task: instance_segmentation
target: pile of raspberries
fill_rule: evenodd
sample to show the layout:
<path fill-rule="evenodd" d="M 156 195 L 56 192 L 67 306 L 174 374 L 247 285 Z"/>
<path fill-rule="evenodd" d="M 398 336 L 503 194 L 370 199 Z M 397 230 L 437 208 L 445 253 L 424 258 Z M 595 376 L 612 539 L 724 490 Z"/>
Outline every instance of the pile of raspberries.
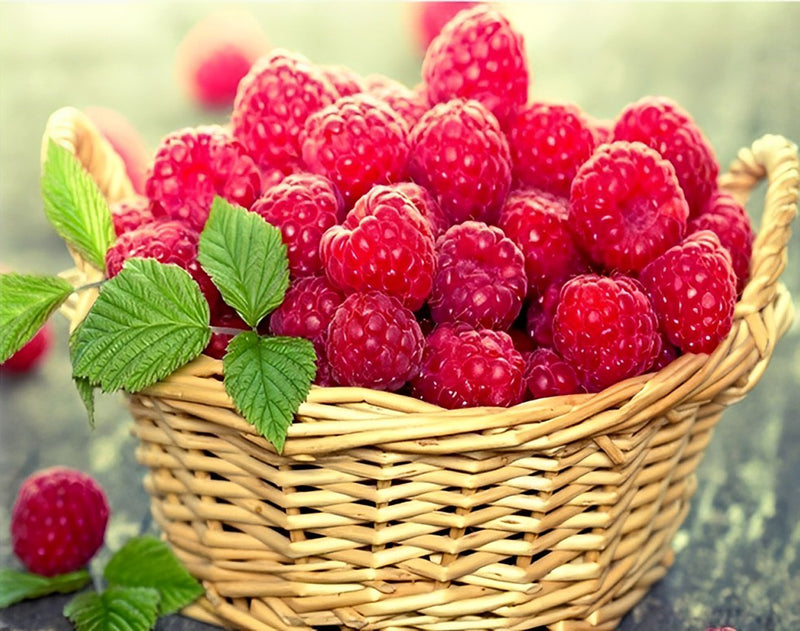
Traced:
<path fill-rule="evenodd" d="M 292 280 L 284 302 L 258 330 L 312 340 L 318 357 L 317 383 L 397 391 L 448 408 L 515 405 L 527 399 L 601 390 L 623 379 L 661 369 L 682 353 L 711 353 L 731 329 L 735 303 L 748 278 L 754 234 L 744 208 L 717 187 L 718 163 L 709 142 L 688 112 L 670 98 L 647 97 L 624 107 L 613 122 L 595 119 L 573 104 L 538 101 L 530 97 L 531 77 L 521 35 L 497 9 L 481 4 L 458 13 L 429 45 L 421 67 L 422 83 L 411 89 L 383 75 L 361 76 L 346 67 L 315 65 L 298 53 L 277 49 L 257 60 L 240 83 L 228 125 L 182 129 L 164 137 L 149 168 L 144 195 L 113 207 L 117 241 L 107 254 L 107 274 L 112 277 L 130 256 L 151 257 L 183 267 L 196 279 L 209 303 L 216 332 L 205 353 L 222 358 L 232 329 L 248 328 L 226 304 L 196 261 L 198 240 L 215 194 L 252 211 L 281 230 L 288 252 Z"/>

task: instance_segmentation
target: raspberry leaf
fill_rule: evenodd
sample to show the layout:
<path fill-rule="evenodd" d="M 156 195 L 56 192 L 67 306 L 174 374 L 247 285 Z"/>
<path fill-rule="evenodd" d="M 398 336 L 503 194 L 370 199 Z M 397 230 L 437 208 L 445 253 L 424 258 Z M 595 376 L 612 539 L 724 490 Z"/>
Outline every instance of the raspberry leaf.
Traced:
<path fill-rule="evenodd" d="M 67 281 L 57 277 L 38 276 L 11 273 L 0 275 L 0 294 L 3 298 L 0 302 L 0 362 L 4 362 L 33 338 L 36 333 L 55 310 L 64 302 L 74 289 Z"/>
<path fill-rule="evenodd" d="M 158 615 L 165 615 L 176 611 L 191 603 L 204 593 L 204 589 L 197 580 L 192 577 L 165 543 L 151 536 L 145 535 L 131 539 L 113 555 L 105 567 L 104 576 L 109 585 L 128 588 L 151 588 L 159 593 Z"/>
<path fill-rule="evenodd" d="M 89 583 L 91 577 L 88 571 L 84 569 L 51 577 L 47 577 L 36 574 L 4 568 L 0 570 L 0 608 L 4 608 L 23 600 L 36 598 L 55 593 L 69 593 L 79 590 Z"/>
<path fill-rule="evenodd" d="M 266 438 L 273 444 L 278 452 L 282 451 L 289 426 L 301 402 L 305 400 L 315 375 L 315 354 L 312 342 L 301 338 L 281 337 L 261 337 L 250 331 L 238 334 L 230 343 L 223 359 L 225 387 L 240 413 Z"/>
<path fill-rule="evenodd" d="M 134 259 L 126 262 L 121 272 L 104 284 L 95 303 L 82 324 L 73 334 L 70 346 L 74 377 L 87 379 L 91 385 L 98 385 L 105 392 L 121 389 L 136 392 L 162 379 L 200 354 L 207 344 L 211 334 L 209 326 L 209 308 L 198 286 L 187 272 L 175 265 L 164 265 L 152 259 Z"/>
<path fill-rule="evenodd" d="M 287 249 L 282 240 L 281 231 L 268 223 L 260 216 L 216 197 L 200 238 L 198 260 L 219 289 L 224 301 L 238 312 L 249 326 L 255 328 L 261 319 L 281 304 L 289 283 L 289 269 Z"/>
<path fill-rule="evenodd" d="M 49 139 L 41 183 L 45 214 L 60 236 L 89 262 L 98 269 L 104 269 L 104 259 L 107 248 L 113 243 L 115 236 L 111 214 L 106 200 L 94 180 L 83 167 L 77 157 L 70 151 Z"/>
<path fill-rule="evenodd" d="M 158 617 L 159 592 L 155 589 L 142 587 L 110 587 L 101 593 L 91 591 L 77 595 L 63 608 L 63 615 L 72 621 L 78 631 L 147 631 L 153 627 Z"/>
<path fill-rule="evenodd" d="M 73 377 L 73 381 L 80 397 L 86 409 L 90 426 L 93 428 L 95 427 L 95 387 L 88 379 L 80 377 Z"/>

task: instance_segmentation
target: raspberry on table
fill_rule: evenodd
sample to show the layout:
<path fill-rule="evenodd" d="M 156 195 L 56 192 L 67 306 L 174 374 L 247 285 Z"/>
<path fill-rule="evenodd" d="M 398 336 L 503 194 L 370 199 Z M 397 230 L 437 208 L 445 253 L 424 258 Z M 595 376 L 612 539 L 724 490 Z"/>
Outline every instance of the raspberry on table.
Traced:
<path fill-rule="evenodd" d="M 511 192 L 503 205 L 498 220 L 498 225 L 511 240 L 515 242 L 524 255 L 529 296 L 534 297 L 539 296 L 553 283 L 562 283 L 569 277 L 588 270 L 588 263 L 575 241 L 568 222 L 569 201 L 565 198 L 536 189 L 520 189 Z"/>
<path fill-rule="evenodd" d="M 617 141 L 600 146 L 588 161 L 580 167 L 571 187 L 568 221 L 579 245 L 591 258 L 594 263 L 623 272 L 635 272 L 676 243 L 684 236 L 689 209 L 671 163 L 652 149 L 640 142 Z"/>
<path fill-rule="evenodd" d="M 307 117 L 334 102 L 339 96 L 338 91 L 321 70 L 301 54 L 281 49 L 277 49 L 258 60 L 239 84 L 231 117 L 233 134 L 246 148 L 263 172 L 276 168 L 288 174 L 302 169 L 300 134 Z"/>
<path fill-rule="evenodd" d="M 699 214 L 716 188 L 716 180 L 719 173 L 719 167 L 713 148 L 701 129 L 686 110 L 673 100 L 665 97 L 648 96 L 626 106 L 616 119 L 613 131 L 613 140 L 639 141 L 658 151 L 661 156 L 672 164 L 688 204 L 692 216 Z"/>
<path fill-rule="evenodd" d="M 330 181 L 323 176 L 307 173 L 298 173 L 285 177 L 281 182 L 270 188 L 253 204 L 250 210 L 264 218 L 267 222 L 281 230 L 283 241 L 287 247 L 290 273 L 294 277 L 313 275 L 322 272 L 322 265 L 319 254 L 319 244 L 324 231 L 338 223 L 343 214 L 343 202 L 338 192 Z"/>
<path fill-rule="evenodd" d="M 261 187 L 261 179 L 258 169 L 242 145 L 220 126 L 211 125 L 179 130 L 167 135 L 160 143 L 146 181 L 146 195 L 150 199 L 153 215 L 157 218 L 166 218 L 181 221 L 201 232 L 208 217 L 214 197 L 218 195 L 230 202 L 248 208 L 259 195 Z"/>
<path fill-rule="evenodd" d="M 451 225 L 472 219 L 490 224 L 494 224 L 511 185 L 511 163 L 508 143 L 495 117 L 479 101 L 455 99 L 435 106 L 424 114 L 412 131 L 409 139 L 410 145 L 409 173 L 412 180 L 427 188 L 434 196 Z"/>
<path fill-rule="evenodd" d="M 539 348 L 526 356 L 526 368 L 525 377 L 528 391 L 533 398 L 541 398 L 579 393 L 584 391 L 574 368 L 551 348 Z"/>
<path fill-rule="evenodd" d="M 149 200 L 145 196 L 136 195 L 136 196 L 111 204 L 110 207 L 115 233 L 117 237 L 121 236 L 123 233 L 128 232 L 154 220 Z"/>
<path fill-rule="evenodd" d="M 199 264 L 197 259 L 199 240 L 199 233 L 180 221 L 154 221 L 129 232 L 123 233 L 106 252 L 105 261 L 107 278 L 111 278 L 117 275 L 122 268 L 125 261 L 133 257 L 154 259 L 165 264 L 175 264 L 187 271 L 198 284 L 212 310 L 221 297 L 218 290 L 208 275 Z"/>
<path fill-rule="evenodd" d="M 539 346 L 553 347 L 552 324 L 558 303 L 563 282 L 553 282 L 541 294 L 530 299 L 526 313 L 526 331 L 531 340 Z"/>
<path fill-rule="evenodd" d="M 535 188 L 568 198 L 572 181 L 578 169 L 593 153 L 597 140 L 590 122 L 577 106 L 565 103 L 533 102 L 521 108 L 508 124 L 507 134 L 511 155 L 515 186 L 522 188 Z"/>
<path fill-rule="evenodd" d="M 326 353 L 334 381 L 340 385 L 357 386 L 390 391 L 398 390 L 418 371 L 424 343 L 422 332 L 414 314 L 394 297 L 375 291 L 351 294 L 339 305 L 329 324 L 326 345 Z"/>
<path fill-rule="evenodd" d="M 526 386 L 525 379 L 525 361 L 521 353 L 515 349 L 512 339 L 507 333 L 488 329 L 476 329 L 465 323 L 444 323 L 436 327 L 426 340 L 419 372 L 411 381 L 413 395 L 426 401 L 450 409 L 480 406 L 493 406 L 508 407 L 518 404 L 523 400 Z"/>
<path fill-rule="evenodd" d="M 483 4 L 458 13 L 442 30 L 427 49 L 422 65 L 422 77 L 432 103 L 441 103 L 457 98 L 479 100 L 503 125 L 528 100 L 529 74 L 527 59 L 522 35 L 512 27 L 508 19 L 493 7 Z"/>
<path fill-rule="evenodd" d="M 402 117 L 383 102 L 368 94 L 363 93 L 342 98 L 308 117 L 303 128 L 301 137 L 302 157 L 308 170 L 326 176 L 336 185 L 344 200 L 346 208 L 350 207 L 374 185 L 406 180 L 408 156 L 408 127 Z"/>
<path fill-rule="evenodd" d="M 413 128 L 422 116 L 431 107 L 423 84 L 412 90 L 399 82 L 387 78 L 384 84 L 371 87 L 368 91 L 373 96 L 385 103 L 405 120 L 408 126 L 409 130 Z"/>
<path fill-rule="evenodd" d="M 435 240 L 445 232 L 450 225 L 448 220 L 443 213 L 438 203 L 430 192 L 425 187 L 413 182 L 399 182 L 397 183 L 388 185 L 389 188 L 399 191 L 410 199 L 421 215 L 427 219 L 434 239 Z"/>
<path fill-rule="evenodd" d="M 556 351 L 575 368 L 583 386 L 590 392 L 597 392 L 624 379 L 638 375 L 650 369 L 660 351 L 660 336 L 656 314 L 642 287 L 636 280 L 618 273 L 611 277 L 585 273 L 568 281 L 563 286 L 553 322 L 553 339 Z"/>
<path fill-rule="evenodd" d="M 505 236 L 501 229 L 481 222 L 468 221 L 449 228 L 436 244 L 437 262 L 433 285 L 428 303 L 433 320 L 437 323 L 460 321 L 478 327 L 500 330 L 507 330 L 519 314 L 527 291 L 524 256 L 513 241 Z"/>
<path fill-rule="evenodd" d="M 375 186 L 357 202 L 348 214 L 343 224 L 334 226 L 324 234 L 320 243 L 320 253 L 327 277 L 333 286 L 344 292 L 377 290 L 398 298 L 406 306 L 413 310 L 420 309 L 430 293 L 435 267 L 434 243 L 428 222 L 419 212 L 410 199 L 400 192 L 385 186 Z"/>
<path fill-rule="evenodd" d="M 85 566 L 102 546 L 109 514 L 109 507 L 105 493 L 98 483 L 89 475 L 77 470 L 64 467 L 52 467 L 37 471 L 24 480 L 20 487 L 12 510 L 10 527 L 13 551 L 29 571 L 46 576 L 52 576 L 77 570 Z"/>
<path fill-rule="evenodd" d="M 650 263 L 641 271 L 640 279 L 654 307 L 662 329 L 666 334 L 670 342 L 686 353 L 711 353 L 731 330 L 736 299 L 736 279 L 730 255 L 713 232 L 705 230 L 690 235 Z"/>
<path fill-rule="evenodd" d="M 306 338 L 313 343 L 317 356 L 317 372 L 315 383 L 325 386 L 333 384 L 330 368 L 326 353 L 326 344 L 328 327 L 337 309 L 344 300 L 344 295 L 332 286 L 325 276 L 309 276 L 293 280 L 285 295 L 284 302 L 270 315 L 270 330 L 274 335 Z"/>
<path fill-rule="evenodd" d="M 203 353 L 216 359 L 223 359 L 229 343 L 236 334 L 233 330 L 242 331 L 250 330 L 250 328 L 233 308 L 229 306 L 220 299 L 213 307 L 210 313 L 210 323 L 211 327 L 223 329 L 228 329 L 229 331 L 212 331 L 211 337 Z"/>
<path fill-rule="evenodd" d="M 689 220 L 687 227 L 687 235 L 702 230 L 710 230 L 716 234 L 722 246 L 728 251 L 731 256 L 733 268 L 737 278 L 737 293 L 741 294 L 749 278 L 750 272 L 750 264 L 755 236 L 749 217 L 745 208 L 730 195 L 720 191 L 715 191 L 701 213 L 697 216 Z"/>
<path fill-rule="evenodd" d="M 30 340 L 4 362 L 0 364 L 0 373 L 7 374 L 17 374 L 19 375 L 28 373 L 40 365 L 47 355 L 51 346 L 53 334 L 52 325 L 49 321 L 46 321 Z"/>
<path fill-rule="evenodd" d="M 320 65 L 319 67 L 324 75 L 334 87 L 340 97 L 349 96 L 363 92 L 367 89 L 363 77 L 355 71 L 345 65 L 335 64 L 329 65 Z"/>

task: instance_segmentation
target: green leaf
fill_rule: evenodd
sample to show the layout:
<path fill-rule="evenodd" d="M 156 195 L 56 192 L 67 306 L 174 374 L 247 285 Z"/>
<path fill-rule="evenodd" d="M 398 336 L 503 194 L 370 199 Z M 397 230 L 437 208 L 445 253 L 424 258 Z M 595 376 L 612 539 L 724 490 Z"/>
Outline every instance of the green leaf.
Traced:
<path fill-rule="evenodd" d="M 51 577 L 47 577 L 32 573 L 3 568 L 0 572 L 0 608 L 4 608 L 23 600 L 36 598 L 55 593 L 69 593 L 79 590 L 89 583 L 91 577 L 88 571 L 84 569 Z"/>
<path fill-rule="evenodd" d="M 107 203 L 93 178 L 88 174 L 74 154 L 50 139 L 44 164 L 41 185 L 45 214 L 60 236 L 89 262 L 98 269 L 103 270 L 106 250 L 113 243 L 115 236 L 111 214 Z"/>
<path fill-rule="evenodd" d="M 86 409 L 90 426 L 93 430 L 95 426 L 95 388 L 88 379 L 81 377 L 72 377 L 79 395 Z"/>
<path fill-rule="evenodd" d="M 164 265 L 152 259 L 134 259 L 127 260 L 120 273 L 104 284 L 95 303 L 82 324 L 72 336 L 71 349 L 74 377 L 87 379 L 93 385 L 99 385 L 104 392 L 122 388 L 134 393 L 162 379 L 200 354 L 207 344 L 211 334 L 209 326 L 209 308 L 197 285 L 186 271 L 174 265 Z"/>
<path fill-rule="evenodd" d="M 219 289 L 224 301 L 238 312 L 249 326 L 255 328 L 262 318 L 281 304 L 289 283 L 289 271 L 286 245 L 282 241 L 281 231 L 268 223 L 259 215 L 229 203 L 217 196 L 213 202 L 209 217 L 200 237 L 198 260 Z"/>
<path fill-rule="evenodd" d="M 36 333 L 53 312 L 64 302 L 75 289 L 66 281 L 57 277 L 39 276 L 10 273 L 0 275 L 0 362 L 4 362 L 33 338 Z"/>
<path fill-rule="evenodd" d="M 279 337 L 262 337 L 248 331 L 238 334 L 229 344 L 223 362 L 225 387 L 237 408 L 250 423 L 281 452 L 285 442 L 287 431 L 300 404 L 306 398 L 315 374 L 315 354 L 312 342 L 301 338 Z"/>
<path fill-rule="evenodd" d="M 160 600 L 158 608 L 159 615 L 165 615 L 178 610 L 191 603 L 205 592 L 197 580 L 192 577 L 165 543 L 151 536 L 145 535 L 131 539 L 118 551 L 113 556 L 106 565 L 104 576 L 110 585 L 133 587 L 148 587 L 157 590 L 160 595 Z"/>
<path fill-rule="evenodd" d="M 72 621 L 78 631 L 147 631 L 154 626 L 158 616 L 159 593 L 156 589 L 141 587 L 110 587 L 101 593 L 92 591 L 77 595 L 63 608 L 63 615 Z"/>

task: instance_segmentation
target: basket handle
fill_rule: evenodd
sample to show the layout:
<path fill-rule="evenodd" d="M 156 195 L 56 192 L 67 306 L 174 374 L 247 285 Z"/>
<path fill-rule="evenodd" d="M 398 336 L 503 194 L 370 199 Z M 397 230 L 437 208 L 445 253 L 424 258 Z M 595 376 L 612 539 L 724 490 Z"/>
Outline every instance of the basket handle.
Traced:
<path fill-rule="evenodd" d="M 751 147 L 741 149 L 726 173 L 719 177 L 720 188 L 729 193 L 741 204 L 745 204 L 760 179 L 767 178 L 767 185 L 761 225 L 754 244 L 750 270 L 750 279 L 736 308 L 736 315 L 744 317 L 761 310 L 775 298 L 779 278 L 787 264 L 787 249 L 791 236 L 791 224 L 798 211 L 798 191 L 800 187 L 800 165 L 797 146 L 782 136 L 776 135 L 766 135 L 752 143 Z"/>

